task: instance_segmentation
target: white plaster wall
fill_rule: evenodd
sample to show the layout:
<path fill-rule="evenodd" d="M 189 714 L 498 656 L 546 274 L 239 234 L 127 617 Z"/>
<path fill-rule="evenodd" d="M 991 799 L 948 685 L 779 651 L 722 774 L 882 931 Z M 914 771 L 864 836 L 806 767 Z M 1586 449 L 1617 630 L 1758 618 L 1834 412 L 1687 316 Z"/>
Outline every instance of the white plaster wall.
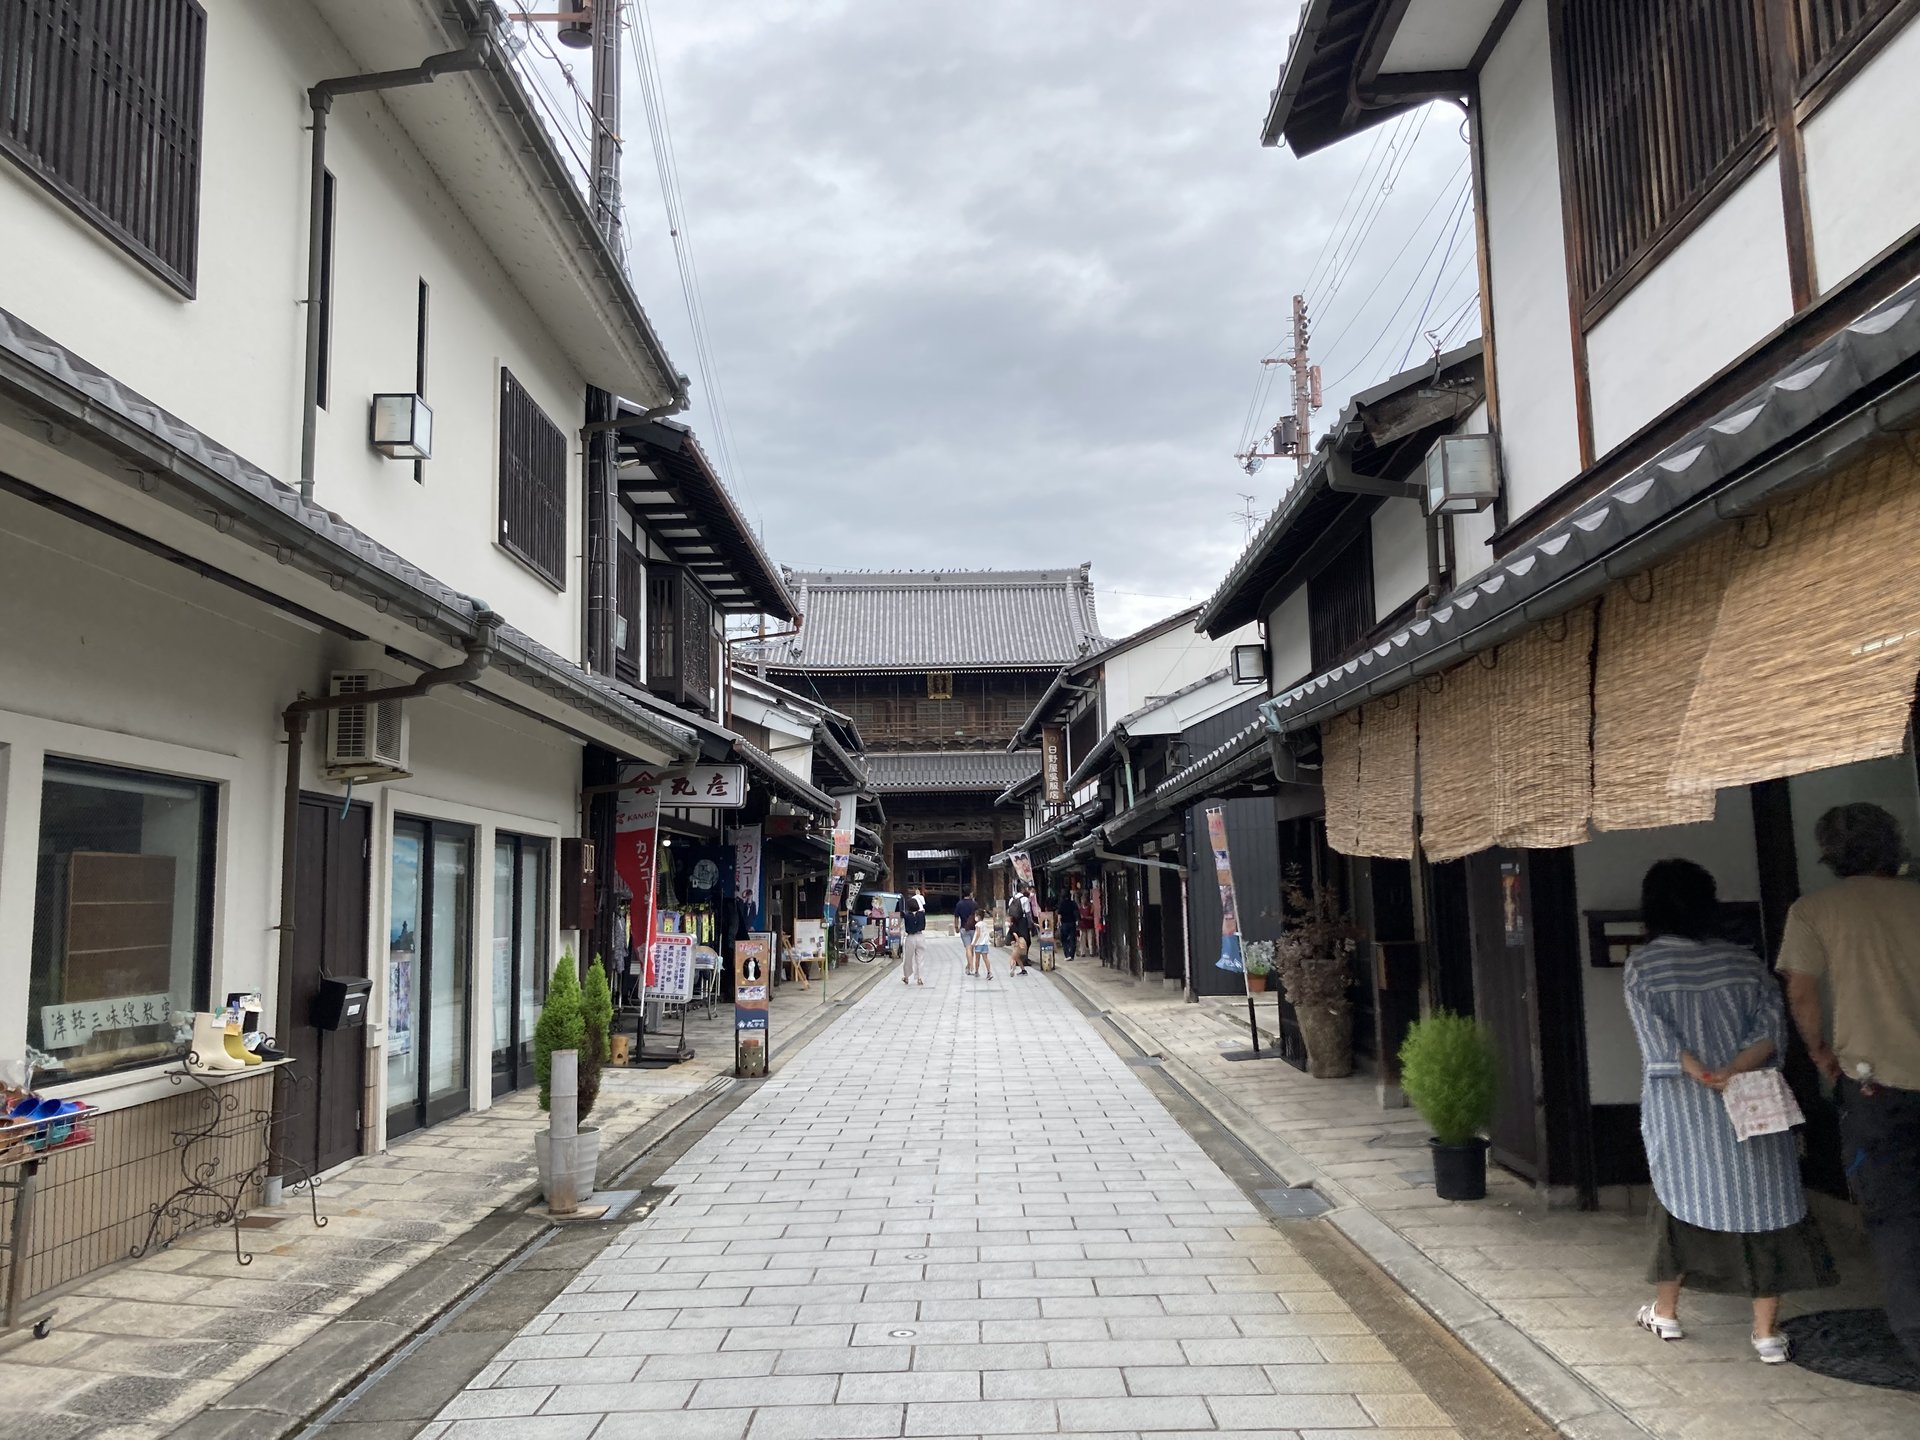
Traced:
<path fill-rule="evenodd" d="M 1720 790 L 1713 822 L 1652 830 L 1599 833 L 1574 851 L 1582 949 L 1590 1097 L 1593 1104 L 1638 1104 L 1640 1096 L 1640 1055 L 1624 999 L 1624 969 L 1592 967 L 1587 948 L 1584 912 L 1591 910 L 1638 910 L 1641 879 L 1652 862 L 1667 858 L 1686 858 L 1702 865 L 1715 876 L 1720 898 L 1729 901 L 1757 901 L 1759 889 L 1750 800 L 1745 789 Z"/>
<path fill-rule="evenodd" d="M 1920 224 L 1920 149 L 1910 141 L 1920 129 L 1920 26 L 1910 23 L 1862 70 L 1803 126 L 1807 197 L 1812 228 L 1815 271 L 1820 292 L 1828 292 Z"/>
<path fill-rule="evenodd" d="M 1607 453 L 1737 359 L 1793 314 L 1778 163 L 1770 157 L 1588 332 L 1588 357 L 1595 447 L 1598 454 Z"/>
<path fill-rule="evenodd" d="M 1580 472 L 1580 461 L 1561 198 L 1548 43 L 1546 0 L 1525 0 L 1482 70 L 1481 85 L 1487 228 L 1502 426 L 1502 450 L 1511 517 L 1524 514 Z"/>
<path fill-rule="evenodd" d="M 316 692 L 349 647 L 339 638 L 12 496 L 0 494 L 0 612 L 22 620 L 0 629 L 0 1053 L 19 1053 L 24 1042 L 42 762 L 48 753 L 204 779 L 220 785 L 210 993 L 255 989 L 275 1003 L 283 756 L 278 712 L 300 689 Z M 479 824 L 473 898 L 474 973 L 470 1086 L 477 1107 L 487 1103 L 491 1032 L 491 846 L 494 827 L 553 837 L 577 833 L 578 745 L 569 737 L 463 693 L 441 693 L 410 703 L 412 779 L 356 791 L 375 805 L 375 846 L 367 973 L 382 980 L 392 814 L 435 814 Z M 140 1072 L 86 1083 L 106 1105 L 145 1097 Z M 319 778 L 324 723 L 310 725 L 303 785 L 311 791 L 340 794 L 340 787 Z M 386 1019 L 384 985 L 376 983 L 373 1019 Z M 383 1078 L 382 1055 L 373 1051 L 370 1074 Z"/>
<path fill-rule="evenodd" d="M 1311 676 L 1312 671 L 1307 588 L 1301 584 L 1269 612 L 1268 635 L 1270 687 L 1274 694 L 1282 693 Z"/>
<path fill-rule="evenodd" d="M 1148 704 L 1152 698 L 1176 691 L 1228 666 L 1232 645 L 1254 641 L 1253 626 L 1246 626 L 1216 640 L 1183 626 L 1139 645 L 1103 663 L 1104 720 L 1109 725 Z"/>
<path fill-rule="evenodd" d="M 447 582 L 486 599 L 519 627 L 570 658 L 579 655 L 578 580 L 560 595 L 496 548 L 494 441 L 498 363 L 506 362 L 568 435 L 577 430 L 585 392 L 534 315 L 482 248 L 465 218 L 376 99 L 349 96 L 334 107 L 328 164 L 338 180 L 331 410 L 321 415 L 318 500 Z M 0 162 L 0 254 L 32 261 L 0 267 L 0 305 L 284 481 L 297 482 L 303 371 L 308 135 L 307 87 L 324 76 L 360 69 L 304 5 L 257 5 L 238 0 L 209 0 L 197 297 L 183 299 L 10 163 Z M 383 460 L 366 445 L 368 399 L 374 391 L 412 389 L 417 283 L 424 276 L 433 290 L 428 395 L 435 412 L 436 458 L 418 488 L 407 464 Z"/>
<path fill-rule="evenodd" d="M 1383 621 L 1424 591 L 1429 581 L 1426 543 L 1426 521 L 1420 500 L 1395 497 L 1386 499 L 1370 518 L 1376 617 Z"/>

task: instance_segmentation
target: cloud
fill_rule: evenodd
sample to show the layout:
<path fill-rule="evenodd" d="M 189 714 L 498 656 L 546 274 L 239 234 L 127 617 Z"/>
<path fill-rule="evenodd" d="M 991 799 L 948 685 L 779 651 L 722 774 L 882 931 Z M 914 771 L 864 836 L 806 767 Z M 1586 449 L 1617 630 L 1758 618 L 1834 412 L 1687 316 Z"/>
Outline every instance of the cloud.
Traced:
<path fill-rule="evenodd" d="M 649 9 L 735 466 L 730 483 L 776 559 L 800 566 L 1006 567 L 1092 561 L 1106 628 L 1117 634 L 1212 592 L 1243 545 L 1242 492 L 1264 513 L 1279 498 L 1290 464 L 1245 477 L 1232 460 L 1263 356 L 1284 336 L 1290 295 L 1306 278 L 1364 162 L 1364 139 L 1305 162 L 1258 145 L 1258 129 L 1294 17 L 1268 0 L 1210 0 L 1206 5 L 989 0 L 963 6 L 820 0 L 657 0 Z M 717 454 L 722 424 L 696 366 L 639 98 L 628 79 L 624 184 L 636 282 L 677 363 L 696 378 L 692 423 Z M 1407 276 L 1377 273 L 1464 151 L 1441 120 L 1413 158 L 1340 297 L 1357 359 Z M 1378 346 L 1374 367 L 1400 356 L 1398 338 Z M 1399 317 L 1409 336 L 1421 295 Z"/>

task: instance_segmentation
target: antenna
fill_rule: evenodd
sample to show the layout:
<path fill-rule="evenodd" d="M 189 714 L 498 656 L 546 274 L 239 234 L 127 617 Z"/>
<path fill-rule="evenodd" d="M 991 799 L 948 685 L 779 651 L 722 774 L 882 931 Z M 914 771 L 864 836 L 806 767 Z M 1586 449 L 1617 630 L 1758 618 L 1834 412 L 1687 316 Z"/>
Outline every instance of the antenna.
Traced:
<path fill-rule="evenodd" d="M 1250 541 L 1261 522 L 1262 516 L 1257 504 L 1258 497 L 1253 493 L 1239 492 L 1243 507 L 1233 513 L 1235 518 L 1240 520 Z"/>

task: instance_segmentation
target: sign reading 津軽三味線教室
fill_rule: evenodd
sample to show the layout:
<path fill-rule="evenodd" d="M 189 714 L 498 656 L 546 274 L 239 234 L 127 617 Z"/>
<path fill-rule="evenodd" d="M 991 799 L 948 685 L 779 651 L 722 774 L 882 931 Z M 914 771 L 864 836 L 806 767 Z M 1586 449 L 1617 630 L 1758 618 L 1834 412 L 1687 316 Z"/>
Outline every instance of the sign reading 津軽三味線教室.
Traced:
<path fill-rule="evenodd" d="M 45 1005 L 41 1007 L 41 1032 L 45 1049 L 54 1050 L 70 1048 L 82 1044 L 99 1032 L 167 1024 L 172 1018 L 172 1001 L 169 995 L 161 993 Z"/>

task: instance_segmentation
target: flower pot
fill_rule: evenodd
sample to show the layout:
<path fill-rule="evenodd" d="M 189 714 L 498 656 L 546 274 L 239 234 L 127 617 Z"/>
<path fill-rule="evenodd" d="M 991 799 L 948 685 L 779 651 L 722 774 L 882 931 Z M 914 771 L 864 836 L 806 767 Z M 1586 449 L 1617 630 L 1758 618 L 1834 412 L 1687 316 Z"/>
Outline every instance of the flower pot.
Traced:
<path fill-rule="evenodd" d="M 1343 1078 L 1351 1075 L 1353 1067 L 1351 1010 L 1345 1007 L 1309 1006 L 1295 1010 L 1308 1054 L 1309 1074 L 1316 1078 Z"/>
<path fill-rule="evenodd" d="M 1460 1144 L 1445 1144 L 1437 1139 L 1429 1140 L 1432 1155 L 1436 1192 L 1441 1199 L 1456 1201 L 1483 1200 L 1486 1196 L 1486 1157 L 1490 1142 L 1482 1137 Z"/>
<path fill-rule="evenodd" d="M 1267 974 L 1256 974 L 1249 972 L 1246 976 L 1247 989 L 1249 993 L 1264 993 L 1267 988 Z"/>
<path fill-rule="evenodd" d="M 582 1202 L 590 1199 L 594 1191 L 600 1140 L 600 1133 L 597 1127 L 582 1125 L 571 1144 L 570 1163 L 565 1167 L 571 1170 L 574 1179 L 576 1200 Z M 535 1149 L 541 1197 L 546 1198 L 551 1195 L 551 1181 L 555 1171 L 552 1137 L 548 1131 L 542 1130 L 535 1133 Z"/>

